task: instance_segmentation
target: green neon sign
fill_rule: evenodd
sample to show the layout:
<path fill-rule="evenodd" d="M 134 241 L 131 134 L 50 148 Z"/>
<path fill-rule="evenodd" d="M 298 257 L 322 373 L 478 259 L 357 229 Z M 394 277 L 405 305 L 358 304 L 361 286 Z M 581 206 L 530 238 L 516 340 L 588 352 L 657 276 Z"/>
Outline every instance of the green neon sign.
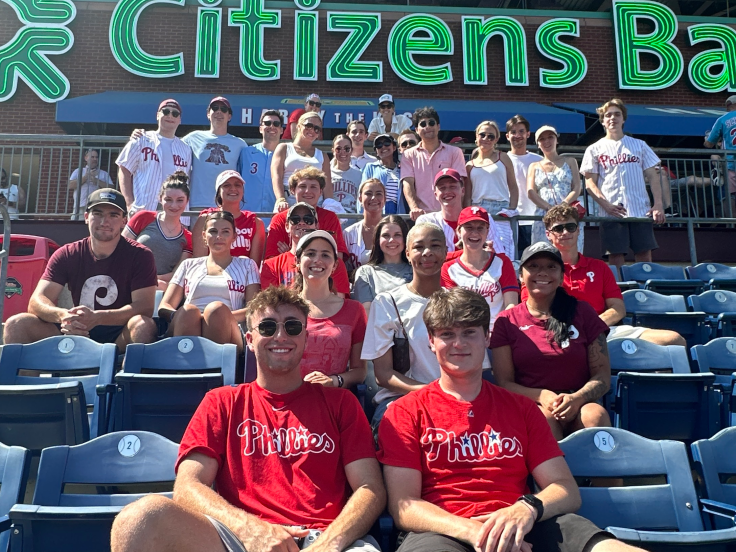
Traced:
<path fill-rule="evenodd" d="M 713 24 L 702 24 L 689 27 L 688 32 L 691 46 L 708 41 L 718 42 L 720 48 L 699 53 L 691 60 L 688 70 L 690 82 L 698 89 L 704 92 L 713 93 L 724 91 L 732 92 L 736 91 L 736 33 L 732 28 L 725 25 Z"/>
<path fill-rule="evenodd" d="M 318 23 L 318 12 L 312 11 L 302 11 L 300 10 L 296 12 L 295 22 L 294 45 L 294 71 L 293 76 L 294 80 L 303 80 L 316 81 L 318 77 L 317 59 L 318 45 L 319 40 L 317 27 Z"/>
<path fill-rule="evenodd" d="M 580 23 L 578 19 L 570 19 L 558 18 L 543 23 L 537 30 L 535 41 L 538 51 L 547 58 L 562 65 L 561 69 L 556 70 L 540 68 L 540 86 L 544 88 L 568 88 L 574 86 L 583 80 L 587 73 L 588 68 L 587 59 L 581 51 L 559 40 L 563 36 L 580 37 Z"/>
<path fill-rule="evenodd" d="M 677 32 L 677 18 L 673 11 L 665 5 L 646 0 L 613 0 L 613 14 L 619 81 L 619 89 L 656 90 L 669 87 L 679 79 L 684 69 L 683 57 L 678 48 L 672 44 Z M 658 58 L 659 66 L 651 71 L 642 69 L 640 55 L 648 54 Z M 637 25 L 640 19 L 649 20 L 654 26 L 654 31 L 648 34 L 638 34 Z"/>
<path fill-rule="evenodd" d="M 13 8 L 18 18 L 23 24 L 32 25 L 36 24 L 49 25 L 66 25 L 74 19 L 76 14 L 76 8 L 72 1 L 65 0 L 3 0 Z"/>
<path fill-rule="evenodd" d="M 239 59 L 241 71 L 248 78 L 259 81 L 274 80 L 280 80 L 280 60 L 272 61 L 265 61 L 263 57 L 264 32 L 266 28 L 281 28 L 281 10 L 265 10 L 264 5 L 264 0 L 241 0 L 241 9 L 229 9 L 229 26 L 241 26 L 240 37 L 240 52 Z"/>
<path fill-rule="evenodd" d="M 220 61 L 222 8 L 216 7 L 198 7 L 195 77 L 200 78 L 218 78 Z M 210 6 L 218 4 L 221 0 L 210 2 Z M 204 0 L 199 1 L 204 4 Z"/>
<path fill-rule="evenodd" d="M 524 29 L 518 21 L 509 17 L 498 16 L 485 19 L 481 17 L 464 16 L 462 21 L 464 80 L 465 84 L 486 85 L 488 81 L 487 74 L 487 45 L 491 37 L 495 35 L 501 35 L 504 44 L 505 80 L 507 86 L 528 86 L 528 68 L 526 48 L 526 35 Z"/>
<path fill-rule="evenodd" d="M 424 85 L 434 85 L 450 82 L 452 78 L 452 72 L 450 62 L 436 66 L 426 66 L 418 64 L 414 59 L 414 55 L 418 54 L 427 55 L 452 55 L 454 51 L 453 38 L 449 28 L 446 23 L 437 17 L 429 14 L 417 14 L 405 16 L 399 19 L 390 32 L 388 46 L 388 59 L 395 73 L 402 79 L 413 84 Z"/>
<path fill-rule="evenodd" d="M 327 17 L 327 30 L 334 32 L 349 32 L 348 36 L 327 64 L 327 81 L 378 82 L 383 82 L 383 62 L 358 61 L 381 29 L 381 17 L 378 13 L 328 12 Z"/>

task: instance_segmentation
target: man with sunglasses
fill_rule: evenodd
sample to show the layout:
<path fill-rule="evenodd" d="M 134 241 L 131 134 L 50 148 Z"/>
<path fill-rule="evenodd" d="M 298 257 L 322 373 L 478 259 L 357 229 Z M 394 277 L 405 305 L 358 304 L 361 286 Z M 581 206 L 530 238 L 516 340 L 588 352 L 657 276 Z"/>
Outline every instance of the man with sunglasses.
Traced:
<path fill-rule="evenodd" d="M 290 114 L 283 133 L 282 140 L 293 140 L 293 138 L 296 134 L 299 118 L 306 112 L 313 112 L 321 115 L 321 110 L 322 104 L 320 96 L 315 93 L 313 93 L 306 96 L 304 108 L 300 108 L 295 110 Z M 322 134 L 321 129 L 317 139 L 322 141 Z"/>
<path fill-rule="evenodd" d="M 378 102 L 379 112 L 378 116 L 371 120 L 368 130 L 368 140 L 373 141 L 378 135 L 388 133 L 396 139 L 401 132 L 411 127 L 411 120 L 404 115 L 395 113 L 395 105 L 391 94 L 385 94 L 380 97 Z"/>
<path fill-rule="evenodd" d="M 247 347 L 256 355 L 257 375 L 255 382 L 215 389 L 206 395 L 191 420 L 180 445 L 173 501 L 160 495 L 150 495 L 126 507 L 114 520 L 111 549 L 117 552 L 151 552 L 170 549 L 182 552 L 222 551 L 233 552 L 297 551 L 304 546 L 295 539 L 309 539 L 311 551 L 379 552 L 374 538 L 365 536 L 386 505 L 385 491 L 368 423 L 356 398 L 347 390 L 303 382 L 299 368 L 307 338 L 306 322 L 310 307 L 295 291 L 282 287 L 271 287 L 258 294 L 246 307 Z"/>
<path fill-rule="evenodd" d="M 464 155 L 460 148 L 442 143 L 439 139 L 440 123 L 439 114 L 431 107 L 423 107 L 416 110 L 413 116 L 413 122 L 422 141 L 416 146 L 404 152 L 401 161 L 401 176 L 403 191 L 410 210 L 411 220 L 415 220 L 422 214 L 440 211 L 440 202 L 435 198 L 434 187 L 435 176 L 443 169 L 454 169 L 465 181 L 467 177 Z M 466 196 L 463 200 L 463 206 L 468 206 L 471 198 Z"/>
<path fill-rule="evenodd" d="M 259 130 L 262 136 L 261 143 L 243 148 L 238 163 L 238 170 L 245 181 L 243 199 L 245 208 L 253 212 L 271 212 L 276 200 L 271 180 L 271 165 L 274 151 L 278 145 L 283 131 L 283 116 L 277 109 L 264 110 L 260 118 Z M 270 219 L 263 222 L 269 224 Z"/>
<path fill-rule="evenodd" d="M 399 154 L 403 154 L 405 150 L 409 149 L 415 146 L 419 143 L 419 139 L 418 135 L 414 131 L 410 129 L 406 129 L 399 134 L 397 141 Z"/>
<path fill-rule="evenodd" d="M 144 210 L 156 211 L 162 183 L 173 173 L 180 170 L 190 175 L 192 167 L 192 152 L 191 147 L 174 135 L 181 121 L 182 109 L 175 99 L 166 99 L 159 105 L 157 113 L 158 127 L 156 131 L 135 133 L 121 151 L 116 161 L 119 168 L 118 177 L 121 191 L 125 199 L 129 217 L 133 216 L 137 211 Z"/>
<path fill-rule="evenodd" d="M 296 253 L 297 245 L 301 237 L 308 233 L 318 229 L 318 216 L 317 209 L 308 203 L 300 202 L 294 205 L 287 211 L 285 228 L 290 240 L 290 249 L 274 257 L 266 259 L 263 263 L 261 271 L 261 285 L 264 290 L 269 286 L 292 286 L 298 269 L 296 265 Z M 333 280 L 335 291 L 349 297 L 350 285 L 346 267 L 342 259 L 338 259 L 338 265 L 333 276 Z"/>
<path fill-rule="evenodd" d="M 354 120 L 347 124 L 346 132 L 352 143 L 352 149 L 351 160 L 352 164 L 362 171 L 368 163 L 376 162 L 377 158 L 365 152 L 364 147 L 364 143 L 368 135 L 368 129 L 364 121 L 360 120 Z"/>
<path fill-rule="evenodd" d="M 610 328 L 607 339 L 622 338 L 642 339 L 660 345 L 686 345 L 686 341 L 677 332 L 624 325 L 618 325 L 625 315 L 626 311 L 621 291 L 609 266 L 601 260 L 583 256 L 578 250 L 579 216 L 577 209 L 564 203 L 550 209 L 543 218 L 547 236 L 551 244 L 560 251 L 565 267 L 562 287 L 571 295 L 580 300 L 588 302 L 595 310 L 599 316 Z M 528 294 L 527 289 L 522 288 L 522 301 L 526 301 Z"/>

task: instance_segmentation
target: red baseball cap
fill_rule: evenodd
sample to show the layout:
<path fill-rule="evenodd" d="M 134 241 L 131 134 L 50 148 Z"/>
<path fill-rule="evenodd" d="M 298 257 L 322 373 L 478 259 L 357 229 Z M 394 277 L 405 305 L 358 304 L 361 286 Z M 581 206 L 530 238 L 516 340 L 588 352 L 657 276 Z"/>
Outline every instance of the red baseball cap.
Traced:
<path fill-rule="evenodd" d="M 460 227 L 469 222 L 476 221 L 480 221 L 490 225 L 488 212 L 484 208 L 475 206 L 465 208 L 461 211 L 457 222 L 457 226 Z"/>
<path fill-rule="evenodd" d="M 227 109 L 232 109 L 231 106 L 230 102 L 225 97 L 219 96 L 214 98 L 209 102 L 208 107 L 213 106 L 211 105 L 217 102 L 219 102 L 224 104 L 229 108 Z"/>
<path fill-rule="evenodd" d="M 169 107 L 173 107 L 177 109 L 181 112 L 183 111 L 180 105 L 176 100 L 172 99 L 167 99 L 163 101 L 162 101 L 159 106 L 157 111 L 159 111 L 163 108 L 168 106 Z"/>
<path fill-rule="evenodd" d="M 457 170 L 450 168 L 446 168 L 439 171 L 436 175 L 434 181 L 434 186 L 436 186 L 439 180 L 443 178 L 450 178 L 458 182 L 462 183 L 463 181 L 461 176 Z"/>

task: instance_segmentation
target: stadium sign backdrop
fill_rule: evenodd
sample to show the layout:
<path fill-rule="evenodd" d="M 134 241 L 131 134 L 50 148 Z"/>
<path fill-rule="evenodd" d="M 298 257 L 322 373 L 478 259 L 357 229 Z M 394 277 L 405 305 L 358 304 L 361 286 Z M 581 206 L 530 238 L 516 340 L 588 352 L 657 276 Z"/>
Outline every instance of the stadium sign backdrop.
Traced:
<path fill-rule="evenodd" d="M 68 95 L 71 83 L 49 58 L 70 51 L 75 39 L 67 25 L 76 17 L 76 8 L 72 0 L 1 0 L 11 5 L 23 25 L 8 43 L 0 47 L 0 103 L 12 97 L 20 78 L 45 102 L 58 102 Z M 682 53 L 673 43 L 679 28 L 676 14 L 665 5 L 649 0 L 613 0 L 612 14 L 619 89 L 658 90 L 671 86 L 681 78 L 685 65 Z M 265 9 L 264 0 L 240 0 L 240 7 L 226 10 L 218 6 L 223 0 L 198 0 L 195 72 L 196 78 L 218 78 L 220 70 L 221 32 L 223 24 L 240 28 L 239 63 L 243 76 L 256 81 L 272 81 L 281 79 L 281 60 L 265 60 L 263 47 L 268 29 L 281 28 L 281 9 Z M 387 42 L 388 62 L 395 74 L 408 83 L 430 86 L 450 82 L 455 78 L 450 61 L 427 66 L 415 60 L 415 55 L 443 57 L 454 53 L 456 40 L 446 22 L 434 15 L 419 13 L 404 16 L 393 24 Z M 526 31 L 518 20 L 504 15 L 487 17 L 468 15 L 462 17 L 461 37 L 463 81 L 468 86 L 488 84 L 486 49 L 491 37 L 501 36 L 504 46 L 506 86 L 529 86 Z M 184 6 L 185 0 L 118 0 L 109 24 L 109 44 L 116 61 L 127 71 L 146 78 L 169 78 L 184 74 L 184 53 L 158 56 L 145 52 L 137 40 L 137 24 L 145 9 L 160 3 Z M 325 66 L 326 81 L 383 82 L 383 62 L 360 59 L 381 29 L 381 13 L 342 11 L 326 12 L 327 32 L 344 33 L 346 38 Z M 694 56 L 687 65 L 689 82 L 703 93 L 736 92 L 736 30 L 722 23 L 700 23 L 686 27 L 690 45 L 704 43 L 715 46 Z M 588 66 L 585 54 L 574 46 L 574 38 L 580 36 L 580 19 L 560 17 L 547 20 L 537 27 L 534 39 L 538 52 L 558 67 L 539 69 L 539 86 L 545 88 L 570 88 L 585 79 Z M 316 81 L 319 75 L 319 0 L 295 0 L 293 80 Z M 658 60 L 654 69 L 645 69 L 640 59 L 643 54 Z M 638 22 L 647 21 L 653 30 L 644 34 L 638 28 Z"/>

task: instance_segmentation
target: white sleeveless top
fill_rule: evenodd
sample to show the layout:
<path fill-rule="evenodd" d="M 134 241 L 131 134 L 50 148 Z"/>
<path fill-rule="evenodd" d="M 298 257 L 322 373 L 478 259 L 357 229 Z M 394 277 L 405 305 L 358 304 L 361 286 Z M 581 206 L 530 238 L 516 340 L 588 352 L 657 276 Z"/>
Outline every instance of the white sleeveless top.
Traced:
<path fill-rule="evenodd" d="M 481 167 L 473 166 L 469 176 L 472 183 L 472 205 L 480 204 L 482 200 L 501 201 L 510 201 L 510 195 L 508 187 L 506 166 L 499 159 L 496 163 Z"/>
<path fill-rule="evenodd" d="M 290 195 L 288 182 L 291 175 L 298 170 L 311 166 L 322 171 L 323 159 L 323 155 L 322 151 L 316 148 L 314 156 L 303 156 L 298 154 L 292 143 L 287 143 L 287 155 L 284 162 L 283 184 L 286 196 Z"/>

